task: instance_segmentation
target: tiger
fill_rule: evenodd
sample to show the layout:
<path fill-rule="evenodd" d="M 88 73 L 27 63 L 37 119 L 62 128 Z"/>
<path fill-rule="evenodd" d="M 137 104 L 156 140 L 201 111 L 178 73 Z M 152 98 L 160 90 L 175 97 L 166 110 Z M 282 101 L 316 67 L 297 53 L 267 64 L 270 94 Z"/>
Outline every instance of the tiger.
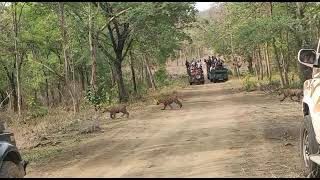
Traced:
<path fill-rule="evenodd" d="M 291 97 L 289 98 L 293 101 L 296 101 L 293 98 L 295 95 L 298 99 L 299 102 L 300 100 L 303 95 L 303 90 L 301 89 L 283 89 L 279 91 L 279 95 L 283 94 L 283 98 L 280 100 L 281 102 L 285 100 L 287 97 Z"/>
<path fill-rule="evenodd" d="M 160 110 L 165 110 L 168 105 L 172 110 L 174 108 L 170 105 L 173 103 L 175 103 L 180 106 L 181 109 L 182 107 L 182 103 L 178 100 L 181 99 L 182 101 L 182 98 L 178 96 L 177 92 L 174 92 L 170 95 L 163 95 L 163 96 L 156 99 L 155 98 L 156 104 L 157 105 L 163 104 L 165 106 Z"/>
<path fill-rule="evenodd" d="M 110 118 L 115 119 L 116 115 L 116 114 L 121 112 L 122 114 L 121 118 L 122 117 L 125 115 L 127 115 L 127 118 L 129 118 L 129 113 L 126 108 L 127 106 L 127 104 L 118 104 L 120 105 L 109 107 L 110 108 L 105 108 L 103 111 L 103 113 L 108 112 L 110 113 Z"/>

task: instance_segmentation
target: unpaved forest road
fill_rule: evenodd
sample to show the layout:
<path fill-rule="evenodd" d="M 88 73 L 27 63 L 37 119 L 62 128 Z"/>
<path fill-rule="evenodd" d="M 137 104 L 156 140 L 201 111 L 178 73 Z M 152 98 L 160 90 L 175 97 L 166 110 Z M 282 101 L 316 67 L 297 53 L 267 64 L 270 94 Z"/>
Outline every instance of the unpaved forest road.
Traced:
<path fill-rule="evenodd" d="M 181 91 L 184 97 L 182 109 L 178 109 L 161 111 L 162 106 L 147 106 L 143 112 L 133 113 L 131 118 L 117 119 L 104 128 L 105 133 L 82 143 L 69 153 L 62 154 L 53 161 L 40 167 L 28 169 L 28 177 L 301 177 L 301 172 L 298 153 L 299 137 L 299 124 L 301 120 L 300 104 L 289 100 L 279 103 L 279 97 L 267 96 L 261 93 L 255 92 L 250 93 L 240 92 L 234 89 L 235 84 L 232 80 L 225 83 L 199 85 L 186 88 Z"/>

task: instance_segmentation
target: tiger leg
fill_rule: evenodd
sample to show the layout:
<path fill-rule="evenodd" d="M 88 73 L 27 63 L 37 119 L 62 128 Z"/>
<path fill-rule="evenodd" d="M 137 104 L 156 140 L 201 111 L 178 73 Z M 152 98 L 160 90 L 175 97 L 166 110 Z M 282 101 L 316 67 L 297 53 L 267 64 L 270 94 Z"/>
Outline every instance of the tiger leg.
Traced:
<path fill-rule="evenodd" d="M 290 95 L 290 98 L 292 101 L 296 101 L 293 99 L 294 95 Z"/>
<path fill-rule="evenodd" d="M 182 104 L 177 98 L 175 101 L 176 105 L 177 103 L 180 107 L 181 108 L 182 108 Z"/>
<path fill-rule="evenodd" d="M 299 102 L 301 101 L 301 95 L 297 95 L 297 99 L 298 97 L 297 102 Z"/>
<path fill-rule="evenodd" d="M 128 119 L 129 115 L 129 114 L 126 110 L 121 113 L 123 113 L 121 117 L 124 117 L 122 116 L 126 115 Z"/>
<path fill-rule="evenodd" d="M 167 104 L 164 104 L 164 105 L 163 109 L 160 110 L 165 110 L 167 106 Z"/>
<path fill-rule="evenodd" d="M 110 116 L 113 120 L 115 118 L 115 114 L 114 113 L 110 113 Z"/>
<path fill-rule="evenodd" d="M 280 102 L 284 101 L 287 97 L 285 94 L 282 99 L 281 98 Z"/>

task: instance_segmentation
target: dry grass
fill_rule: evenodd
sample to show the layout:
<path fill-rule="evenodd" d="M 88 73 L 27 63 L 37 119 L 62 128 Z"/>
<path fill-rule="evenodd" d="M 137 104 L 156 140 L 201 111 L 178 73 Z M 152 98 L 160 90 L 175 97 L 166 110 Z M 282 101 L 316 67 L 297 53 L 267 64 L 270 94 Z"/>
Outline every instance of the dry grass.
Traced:
<path fill-rule="evenodd" d="M 60 109 L 50 109 L 50 110 L 47 116 L 31 119 L 24 119 L 18 120 L 17 115 L 13 113 L 4 113 L 11 118 L 7 118 L 9 129 L 15 134 L 15 138 L 17 142 L 17 146 L 21 149 L 27 149 L 31 148 L 34 144 L 37 138 L 41 136 L 51 136 L 54 134 L 65 131 L 65 128 L 73 124 L 77 120 L 84 120 L 88 119 L 95 114 L 94 110 L 92 109 L 87 109 L 80 112 L 74 117 L 72 112 L 64 111 Z"/>

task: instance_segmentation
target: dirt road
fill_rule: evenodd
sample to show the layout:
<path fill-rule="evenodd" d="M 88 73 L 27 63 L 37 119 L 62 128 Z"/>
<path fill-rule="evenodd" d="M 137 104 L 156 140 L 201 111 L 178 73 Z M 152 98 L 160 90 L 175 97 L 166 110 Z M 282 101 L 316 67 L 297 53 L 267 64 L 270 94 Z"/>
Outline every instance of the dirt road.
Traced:
<path fill-rule="evenodd" d="M 210 84 L 189 87 L 181 91 L 184 97 L 182 110 L 175 106 L 174 110 L 161 111 L 159 106 L 154 105 L 146 107 L 143 111 L 133 113 L 129 119 L 119 119 L 111 121 L 105 127 L 105 133 L 82 143 L 67 153 L 62 154 L 47 164 L 29 168 L 27 177 L 301 177 L 301 170 L 299 165 L 298 146 L 299 123 L 301 122 L 300 103 L 285 101 L 280 103 L 279 98 L 265 95 L 257 92 L 247 93 L 235 90 L 235 84 L 232 80 L 226 83 Z"/>

